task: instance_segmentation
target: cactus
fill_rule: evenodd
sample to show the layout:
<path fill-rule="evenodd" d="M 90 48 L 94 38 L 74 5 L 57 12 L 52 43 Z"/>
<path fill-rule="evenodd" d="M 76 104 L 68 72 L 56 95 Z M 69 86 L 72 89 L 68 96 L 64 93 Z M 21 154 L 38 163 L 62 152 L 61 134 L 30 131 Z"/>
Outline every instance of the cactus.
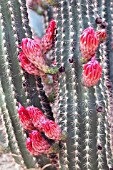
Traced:
<path fill-rule="evenodd" d="M 37 74 L 31 75 L 23 66 L 22 70 L 18 57 L 18 53 L 25 58 L 25 63 L 27 62 L 26 57 L 23 52 L 20 52 L 19 46 L 24 40 L 35 41 L 29 39 L 33 39 L 32 31 L 29 25 L 28 15 L 25 0 L 1 0 L 0 3 L 0 119 L 3 123 L 5 134 L 4 141 L 9 147 L 17 163 L 21 165 L 24 168 L 48 169 L 51 170 L 55 169 L 68 170 L 113 170 L 113 117 L 112 110 L 113 106 L 112 73 L 112 14 L 113 4 L 112 0 L 105 1 L 99 0 L 70 0 L 50 1 L 46 0 L 45 2 L 52 6 L 44 8 L 45 25 L 47 27 L 50 20 L 53 19 L 56 21 L 56 30 L 57 28 L 56 40 L 53 47 L 49 46 L 52 50 L 47 54 L 49 58 L 55 59 L 57 66 L 55 72 L 45 72 L 39 76 L 37 66 L 39 63 L 32 63 L 32 72 Z M 88 39 L 89 45 L 94 44 L 96 40 L 96 48 L 94 45 L 93 49 L 89 50 L 89 46 L 84 45 L 84 37 L 80 38 L 84 30 L 92 28 L 97 36 L 95 41 L 90 42 L 91 37 Z M 53 87 L 54 99 L 51 103 L 48 98 L 48 92 L 43 90 L 50 86 L 46 84 L 47 76 L 51 76 L 53 81 L 52 85 Z M 44 119 L 38 120 L 34 112 L 31 116 L 32 120 L 27 114 L 28 108 L 35 108 L 37 107 L 45 114 Z M 18 102 L 22 104 L 27 116 L 22 119 L 25 129 L 23 129 L 18 113 Z M 98 74 L 93 72 L 93 78 L 91 83 L 88 82 L 90 73 L 84 69 L 90 68 L 90 72 L 95 66 L 96 64 L 98 68 Z M 47 53 L 47 48 L 43 46 L 49 41 L 42 39 L 43 45 L 41 50 Z M 36 140 L 40 139 L 45 145 L 41 151 L 40 151 L 38 147 L 43 146 L 41 142 L 37 144 Z M 32 48 L 32 51 L 28 65 L 30 65 L 32 61 L 32 53 L 36 53 Z M 56 136 L 59 132 L 61 127 L 62 133 L 61 137 Z M 34 130 L 31 132 L 27 131 L 28 124 L 24 123 L 29 122 L 29 130 Z M 0 135 L 0 143 L 3 140 Z M 46 152 L 40 156 L 38 152 L 43 153 Z M 54 128 L 53 127 L 58 127 L 58 131 Z M 57 72 L 57 67 L 59 68 L 59 72 Z M 53 129 L 56 134 L 52 133 Z M 38 148 L 36 153 L 35 147 Z M 26 50 L 27 46 L 23 49 Z M 49 63 L 47 67 L 49 69 Z M 39 124 L 41 128 L 38 127 Z"/>

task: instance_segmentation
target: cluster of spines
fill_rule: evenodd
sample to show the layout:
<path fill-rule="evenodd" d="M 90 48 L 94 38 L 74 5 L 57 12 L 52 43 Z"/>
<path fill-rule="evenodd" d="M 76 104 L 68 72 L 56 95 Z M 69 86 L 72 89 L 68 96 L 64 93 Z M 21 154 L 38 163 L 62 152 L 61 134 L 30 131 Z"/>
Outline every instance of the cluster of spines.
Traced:
<path fill-rule="evenodd" d="M 7 49 L 5 45 L 6 44 L 5 37 L 3 22 L 4 22 L 2 16 L 1 9 L 1 5 L 0 7 L 0 16 L 1 24 L 0 22 L 1 28 L 1 40 L 3 40 L 2 43 L 2 49 L 3 51 L 2 56 L 4 59 L 4 64 L 5 64 L 4 66 L 6 71 L 6 75 L 4 76 L 7 76 L 7 80 L 5 80 L 9 82 L 8 83 L 10 86 L 6 88 L 9 88 L 10 94 L 8 95 L 12 96 L 12 100 L 14 104 L 15 109 L 16 111 L 16 101 L 15 96 L 14 87 L 12 83 L 12 78 L 10 72 L 8 60 Z M 23 158 L 21 156 L 19 148 L 14 134 L 11 136 L 13 136 L 14 142 L 15 143 L 17 152 L 21 159 L 21 164 L 24 165 Z M 6 107 L 5 96 L 3 94 L 3 90 L 1 85 L 1 91 L 0 95 L 1 93 L 1 98 L 3 102 L 2 104 L 4 105 L 1 107 L 5 107 L 5 111 L 7 115 L 8 113 L 8 111 Z M 11 128 L 12 126 L 10 125 L 9 127 Z M 8 121 L 11 122 L 11 120 Z M 9 114 L 8 117 L 9 119 Z M 12 132 L 13 134 L 13 131 Z"/>
<path fill-rule="evenodd" d="M 7 131 L 9 142 L 8 141 L 9 145 L 10 147 L 11 145 L 11 149 L 13 149 L 12 151 L 14 155 L 15 156 L 19 159 L 21 166 L 25 167 L 25 165 L 22 157 L 20 151 L 17 140 L 16 139 L 15 132 L 14 134 L 14 129 L 12 125 L 10 117 L 6 104 L 5 100 L 5 96 L 3 90 L 1 82 L 0 83 L 0 92 L 1 96 L 0 97 L 0 101 L 2 106 L 1 109 L 1 113 L 2 113 L 5 124 Z"/>
<path fill-rule="evenodd" d="M 112 108 L 113 104 L 112 95 L 111 95 L 113 92 L 110 87 L 110 89 L 109 89 L 108 87 L 109 92 L 108 93 L 108 97 L 110 104 L 109 108 L 111 112 L 110 113 L 112 114 L 110 114 L 108 119 L 110 120 L 110 127 L 109 125 L 110 129 L 110 142 L 112 155 L 113 158 L 113 132 L 112 134 L 113 130 L 113 116 L 112 111 L 113 109 Z M 110 5 L 111 19 L 111 38 L 112 36 L 111 41 L 111 52 L 113 49 L 113 3 L 111 0 Z M 112 66 L 111 68 L 112 64 L 112 56 L 110 60 L 109 58 L 110 61 L 109 62 L 110 64 L 109 65 L 111 73 L 110 74 L 111 81 L 113 80 L 112 77 L 112 73 L 113 75 L 112 70 Z M 111 84 L 111 82 L 109 83 Z"/>
<path fill-rule="evenodd" d="M 110 132 L 109 125 L 110 125 L 108 121 L 110 109 L 109 111 L 110 104 L 109 101 L 110 103 L 109 98 L 109 92 L 107 88 L 106 93 L 105 95 L 104 90 L 105 88 L 106 90 L 105 86 L 106 88 L 106 83 L 109 82 L 108 73 L 107 67 L 106 66 L 107 62 L 106 59 L 107 61 L 106 49 L 106 45 L 103 45 L 103 53 L 104 59 L 103 63 L 104 61 L 103 68 L 104 80 L 103 87 L 103 91 L 105 106 L 105 110 L 106 112 L 105 117 L 105 121 L 104 126 L 105 126 L 106 142 L 105 146 L 106 152 L 106 154 L 107 164 L 110 169 L 113 165 L 112 154 L 112 152 L 110 146 Z M 106 99 L 107 96 L 107 101 Z"/>
<path fill-rule="evenodd" d="M 78 117 L 79 119 L 78 106 L 79 108 L 78 103 L 78 97 L 76 87 L 77 89 L 77 78 L 75 74 L 76 71 L 75 68 L 74 62 L 75 62 L 79 59 L 77 58 L 79 57 L 75 56 L 74 44 L 76 44 L 74 36 L 75 34 L 74 29 L 77 29 L 74 26 L 74 18 L 75 20 L 72 7 L 75 6 L 72 4 L 74 3 L 70 1 L 70 4 L 68 1 L 68 7 L 69 23 L 69 41 L 70 39 L 69 44 L 69 55 L 68 59 L 70 72 L 71 77 L 70 79 L 71 91 L 72 89 L 71 93 L 73 93 L 72 100 L 72 104 L 71 102 L 72 106 L 72 122 L 71 122 L 73 125 L 74 137 L 73 135 L 74 143 L 73 142 L 74 150 L 74 158 L 72 159 L 73 161 L 73 168 L 78 169 L 76 170 L 80 169 L 80 161 L 79 154 L 80 156 L 79 149 L 80 145 L 79 142 L 80 144 L 79 137 L 79 121 Z M 76 31 L 78 35 L 77 39 L 79 37 L 78 30 L 76 30 Z M 75 59 L 75 61 L 74 61 L 74 57 L 76 57 Z M 78 19 L 77 21 L 78 17 L 76 20 L 77 23 Z M 79 9 L 77 7 L 77 6 L 75 8 Z"/>
<path fill-rule="evenodd" d="M 8 145 L 9 145 L 8 134 L 7 134 L 7 130 L 5 125 L 5 121 L 4 121 L 3 113 L 2 112 L 4 112 L 2 111 L 2 107 L 0 106 L 0 125 L 2 126 L 0 127 L 0 132 L 1 132 L 1 134 L 3 134 L 3 136 L 4 138 L 2 140 L 4 143 L 3 143 L 0 141 L 0 147 L 2 147 L 4 151 L 4 149 L 7 149 Z M 0 140 L 1 140 L 1 139 Z M 4 140 L 4 141 L 3 140 Z"/>
<path fill-rule="evenodd" d="M 15 10 L 13 4 L 13 2 L 9 0 L 8 1 L 7 3 L 11 18 L 11 24 L 14 36 L 15 46 L 15 55 L 17 55 L 19 51 L 18 47 L 19 45 L 19 39 L 17 31 L 17 28 L 15 22 L 16 24 L 16 20 L 14 10 Z M 22 75 L 21 76 L 21 83 L 22 87 L 20 88 L 23 88 L 22 82 L 26 81 L 25 80 L 24 74 L 23 71 L 19 65 L 19 70 L 18 74 Z M 23 97 L 25 95 L 27 98 L 28 96 L 27 90 L 26 92 L 23 92 Z M 15 63 L 18 63 L 19 64 L 18 60 L 15 56 Z M 29 99 L 26 100 L 29 101 Z"/>
<path fill-rule="evenodd" d="M 103 110 L 99 112 L 97 111 L 96 110 L 97 118 L 97 136 L 96 141 L 97 139 L 97 146 L 96 144 L 97 150 L 97 159 L 98 169 L 101 170 L 103 169 L 104 159 L 103 150 L 102 145 L 104 145 L 102 136 L 103 130 L 102 131 L 103 127 L 103 120 L 104 122 L 103 116 L 104 112 L 103 114 Z M 92 1 L 89 2 L 88 0 L 88 7 L 90 23 L 95 26 L 95 18 L 97 15 L 97 9 L 95 5 L 97 5 L 96 1 L 94 5 Z M 100 98 L 99 90 L 98 90 L 100 86 L 100 83 L 98 88 L 97 84 L 95 87 L 94 85 L 94 93 L 96 106 L 97 108 L 99 107 L 103 107 L 102 102 L 101 103 L 99 96 Z M 102 90 L 101 87 L 100 90 Z"/>
<path fill-rule="evenodd" d="M 3 45 L 2 49 L 3 51 L 4 62 L 5 64 L 4 66 L 6 71 L 6 75 L 5 76 L 7 77 L 6 84 L 9 85 L 8 88 L 8 93 L 10 90 L 10 97 L 9 95 L 12 105 L 13 103 L 13 108 L 14 108 L 13 112 L 15 112 L 15 115 L 13 116 L 15 120 L 16 121 L 18 122 L 16 113 L 17 111 L 17 106 L 16 108 L 17 102 L 17 101 L 15 97 L 16 97 L 15 90 L 14 90 L 15 88 L 12 82 L 13 82 L 11 72 L 9 68 L 8 56 L 7 47 L 5 45 L 7 44 L 5 38 L 6 40 L 5 33 L 4 22 L 2 17 L 2 13 L 0 13 L 1 17 L 1 26 L 2 30 L 1 30 L 2 32 L 0 33 L 4 36 L 2 38 L 4 39 L 2 43 Z M 12 28 L 14 35 L 14 39 L 16 40 L 14 40 L 16 44 L 16 45 L 15 49 L 16 47 L 17 50 L 18 40 L 17 42 L 18 39 L 16 31 L 16 28 L 14 16 L 13 11 L 14 11 L 12 7 L 12 2 L 8 1 L 9 9 L 9 10 L 11 13 L 10 17 L 11 15 Z M 23 156 L 22 158 L 21 152 L 19 147 L 16 146 L 16 148 L 19 148 L 17 149 L 14 149 L 15 151 L 17 150 L 18 152 L 19 157 L 21 158 L 20 160 L 20 164 L 22 164 L 22 166 L 25 166 Z M 19 129 L 21 129 L 22 132 L 23 132 L 22 126 L 21 128 L 19 123 L 18 125 Z M 23 139 L 22 139 L 23 141 L 26 135 L 22 133 L 22 136 L 23 134 Z M 16 140 L 16 139 L 15 137 L 16 145 L 18 142 Z M 6 114 L 8 111 L 6 107 L 6 109 Z M 9 114 L 10 118 L 12 117 Z M 33 163 L 34 165 L 34 161 L 33 159 Z M 17 54 L 18 50 L 16 52 Z M 10 133 L 9 137 L 11 135 Z M 14 133 L 13 136 L 15 136 Z M 13 150 L 11 151 L 14 152 Z M 21 133 L 20 131 L 19 133 Z M 31 155 L 30 157 L 32 157 Z"/>
<path fill-rule="evenodd" d="M 106 148 L 106 154 L 107 164 L 110 170 L 111 167 L 112 168 L 113 168 L 113 164 L 112 151 L 110 145 L 110 136 L 109 121 L 108 122 L 109 114 L 109 110 L 110 112 L 109 107 L 110 106 L 109 99 L 109 92 L 107 88 L 105 97 L 107 98 L 108 102 L 105 100 L 106 104 L 106 109 L 105 122 L 104 126 L 105 125 L 106 141 L 105 150 Z M 106 87 L 106 84 L 109 80 L 109 73 L 108 69 L 109 65 L 108 63 L 108 59 L 110 59 L 110 53 L 106 52 L 110 49 L 110 44 L 111 46 L 110 41 L 108 45 L 108 42 L 106 43 L 107 42 L 103 43 L 102 47 L 103 55 L 103 63 L 104 61 L 103 67 L 104 81 L 103 86 Z M 107 0 L 106 2 L 102 1 L 102 16 L 103 18 L 106 17 L 106 19 L 110 19 L 109 18 L 108 14 L 110 12 L 105 9 L 109 8 L 110 10 L 110 1 L 108 2 Z M 107 32 L 108 30 L 110 35 L 110 30 L 107 29 Z M 111 37 L 108 34 L 109 38 Z M 106 6 L 107 4 L 107 8 Z M 109 48 L 108 46 L 109 45 Z"/>
<path fill-rule="evenodd" d="M 84 159 L 85 163 L 84 162 L 84 167 L 88 168 L 86 169 L 88 170 L 92 167 L 91 163 L 92 159 L 91 154 L 92 151 L 90 147 L 91 145 L 91 130 L 90 132 L 91 128 L 91 121 L 92 121 L 90 116 L 89 101 L 90 100 L 89 95 L 89 90 L 85 87 L 83 87 L 84 99 L 84 104 L 83 102 L 84 108 L 85 117 L 84 121 L 85 129 L 84 135 L 85 145 L 84 151 L 85 153 Z M 88 23 L 87 27 L 89 25 L 91 24 L 90 22 L 90 18 L 88 8 L 88 4 L 83 4 L 87 7 L 84 7 L 86 11 L 85 10 L 86 14 L 85 18 L 87 21 L 87 25 Z M 86 27 L 85 20 L 82 21 L 83 27 Z M 83 9 L 81 5 L 81 14 Z M 86 1 L 83 2 L 86 3 Z"/>
<path fill-rule="evenodd" d="M 64 38 L 63 29 L 63 25 L 62 21 L 63 17 L 63 2 L 62 0 L 59 4 L 59 8 L 57 10 L 55 14 L 55 18 L 57 23 L 57 31 L 58 33 L 56 39 L 57 37 L 57 40 L 55 44 L 55 46 L 58 50 L 59 47 L 59 50 L 55 52 L 56 61 L 58 64 L 60 68 L 59 72 L 60 71 L 61 72 L 59 76 L 59 84 L 58 82 L 59 89 L 59 93 L 58 97 L 59 101 L 58 106 L 59 104 L 58 113 L 58 120 L 59 118 L 58 122 L 61 128 L 64 133 L 67 133 L 67 101 L 66 84 L 66 79 L 65 74 L 63 68 L 64 70 L 64 64 L 62 60 L 63 58 L 62 51 L 63 53 L 63 36 Z M 68 170 L 68 166 L 67 153 L 67 147 L 66 143 L 63 143 L 63 145 L 61 151 L 62 155 L 61 158 L 62 163 L 61 167 L 63 167 L 65 165 L 66 170 Z M 62 32 L 60 39 L 59 38 L 59 31 L 60 33 Z M 59 26 L 60 24 L 60 28 Z"/>
<path fill-rule="evenodd" d="M 25 1 L 19 0 L 21 13 L 22 20 L 23 28 L 25 31 L 25 36 L 27 37 L 31 37 L 32 33 L 30 28 L 29 25 L 28 15 L 26 5 L 26 1 L 24 0 Z"/>

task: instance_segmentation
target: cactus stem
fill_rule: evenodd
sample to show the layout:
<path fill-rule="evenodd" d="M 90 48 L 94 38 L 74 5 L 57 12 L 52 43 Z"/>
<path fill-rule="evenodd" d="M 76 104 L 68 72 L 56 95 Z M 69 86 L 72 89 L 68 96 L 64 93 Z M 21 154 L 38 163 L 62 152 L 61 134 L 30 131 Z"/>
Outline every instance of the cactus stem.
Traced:
<path fill-rule="evenodd" d="M 13 153 L 15 153 L 18 158 L 20 163 L 21 163 L 21 165 L 25 167 L 25 165 L 19 149 L 19 147 L 14 133 L 14 129 L 13 129 L 9 114 L 7 109 L 5 100 L 5 96 L 3 91 L 1 81 L 0 84 L 0 95 L 1 93 L 0 98 L 0 104 L 2 108 L 1 112 L 3 115 L 4 120 L 7 130 L 8 135 L 10 139 L 9 140 L 9 144 Z"/>
<path fill-rule="evenodd" d="M 109 168 L 112 167 L 113 167 L 112 152 L 110 146 L 110 133 L 108 125 L 109 125 L 108 118 L 109 118 L 109 114 L 110 110 L 109 111 L 110 105 L 109 106 L 110 102 L 110 100 L 108 104 L 108 110 L 107 107 L 107 102 L 108 101 L 104 100 L 106 107 L 105 123 L 105 127 L 106 139 L 106 146 L 105 144 L 106 149 L 106 153 L 107 163 Z M 104 86 L 106 87 L 105 83 L 109 80 L 108 74 L 108 70 L 107 70 L 105 62 L 106 64 L 107 62 L 107 57 L 106 50 L 106 46 L 104 43 L 103 47 L 103 51 L 104 61 L 103 60 L 104 64 L 103 66 L 104 78 L 104 82 L 105 80 Z M 106 90 L 106 92 L 108 100 L 109 100 L 109 94 L 108 90 Z M 104 96 L 105 95 L 104 93 L 104 89 L 103 92 Z"/>
<path fill-rule="evenodd" d="M 63 132 L 67 133 L 67 101 L 66 86 L 65 87 L 66 80 L 65 73 L 60 75 L 59 76 L 59 85 L 58 83 L 59 88 L 59 92 L 58 97 L 59 101 L 58 105 L 59 105 L 58 111 L 57 115 L 58 113 L 58 121 L 60 122 L 58 122 L 60 126 L 63 131 Z M 63 9 L 63 5 L 62 7 L 63 2 L 62 0 L 59 4 L 60 7 L 58 8 L 59 9 L 55 8 L 55 12 L 54 16 L 57 21 L 58 21 L 57 26 L 57 31 L 62 33 L 63 29 L 62 31 L 63 26 L 61 20 L 59 20 L 59 17 L 63 17 L 63 13 L 62 15 Z M 66 166 L 66 170 L 70 169 L 69 168 L 68 166 L 67 151 L 67 145 L 66 143 L 62 143 L 63 146 L 62 147 L 60 155 L 61 161 L 61 168 L 65 168 Z M 59 58 L 56 57 L 56 61 L 57 61 L 59 65 L 63 64 L 62 57 L 62 53 L 61 51 L 63 42 L 62 38 L 63 38 L 62 36 L 60 40 L 59 37 L 57 37 L 57 40 L 55 44 L 55 48 L 59 47 L 58 48 L 60 49 L 59 52 L 58 56 L 61 56 L 61 58 L 57 57 Z M 56 51 L 55 52 L 55 56 L 57 56 Z M 62 166 L 66 165 L 65 166 L 65 167 Z M 60 24 L 60 28 L 59 26 Z M 56 35 L 58 36 L 58 34 Z"/>
<path fill-rule="evenodd" d="M 19 51 L 19 49 L 17 48 L 19 45 L 20 38 L 19 35 L 17 28 L 16 21 L 15 13 L 14 12 L 15 10 L 13 5 L 13 1 L 11 1 L 9 0 L 7 3 L 11 18 L 12 29 L 14 34 L 14 39 L 16 40 L 14 40 L 16 45 L 15 50 L 16 48 L 15 53 L 16 56 L 17 56 Z M 25 78 L 23 70 L 22 70 L 19 62 L 18 61 L 17 57 L 16 57 L 15 56 L 15 61 L 13 57 L 12 63 L 12 68 L 13 66 L 14 65 L 14 67 L 19 67 L 19 71 L 18 69 L 19 73 L 18 73 L 20 76 L 21 80 L 19 81 L 21 84 L 22 86 L 22 81 L 25 81 Z M 23 96 L 24 97 L 25 95 L 27 99 L 28 95 L 27 90 L 26 92 L 22 92 L 24 93 Z M 13 64 L 15 63 L 18 63 L 18 66 L 16 66 Z M 17 85 L 16 91 L 18 88 L 20 92 L 20 86 L 19 89 Z M 15 62 L 13 63 L 13 60 Z M 21 88 L 22 90 L 22 87 Z M 19 92 L 18 93 L 19 95 Z"/>
<path fill-rule="evenodd" d="M 72 101 L 73 99 L 72 106 L 73 104 L 72 108 L 73 110 L 72 117 L 73 115 L 72 120 L 73 120 L 75 121 L 72 121 L 74 134 L 74 142 L 73 144 L 75 148 L 74 148 L 75 150 L 73 160 L 74 168 L 76 169 L 80 169 L 80 159 L 79 154 L 78 145 L 75 144 L 80 143 L 79 138 L 79 119 L 77 118 L 79 118 L 78 114 L 79 116 L 78 109 L 78 99 L 76 87 L 77 87 L 77 78 L 75 74 L 75 63 L 73 62 L 72 64 L 71 62 L 70 69 L 70 75 L 72 75 L 71 80 L 70 78 L 70 83 L 72 83 L 71 85 L 73 93 Z M 74 15 L 73 11 L 74 12 L 71 8 L 72 5 L 73 7 L 73 4 L 70 0 L 70 3 L 68 3 L 68 7 L 69 19 L 70 17 L 69 22 L 70 26 L 69 27 L 69 40 L 70 38 L 69 47 L 70 45 L 69 52 L 69 56 L 70 56 L 74 59 L 75 56 L 75 51 L 73 51 L 73 45 L 71 48 L 71 43 L 74 43 L 74 37 L 75 35 L 73 30 L 74 26 L 74 23 L 73 22 L 75 18 L 73 17 Z M 78 31 L 78 28 L 75 28 L 76 32 Z M 76 60 L 75 58 L 75 62 L 76 62 L 78 61 L 78 57 Z M 77 38 L 78 40 L 79 38 L 79 33 Z M 76 52 L 78 52 L 78 48 L 77 50 Z M 77 47 L 79 48 L 78 45 Z M 69 94 L 68 95 L 69 97 Z"/>
<path fill-rule="evenodd" d="M 32 32 L 29 30 L 31 30 L 29 26 L 29 20 L 27 19 L 28 17 L 27 9 L 26 5 L 26 1 L 25 0 L 21 1 L 23 0 L 19 0 L 19 2 L 21 6 L 20 7 L 22 20 L 23 28 L 25 31 L 25 36 L 31 38 L 32 36 Z"/>
<path fill-rule="evenodd" d="M 0 38 L 0 42 L 1 50 L 0 55 L 1 53 L 0 72 L 6 77 L 1 77 L 2 87 L 3 85 L 3 90 L 5 94 L 6 98 L 6 103 L 9 113 L 11 121 L 12 119 L 12 124 L 13 124 L 16 136 L 16 140 L 18 140 L 18 144 L 20 148 L 20 152 L 22 153 L 22 157 L 24 157 L 26 161 L 25 161 L 28 167 L 34 166 L 33 165 L 34 163 L 31 156 L 28 154 L 26 158 L 26 152 L 28 153 L 24 144 L 25 140 L 23 136 L 22 138 L 23 135 L 21 126 L 18 123 L 17 125 L 18 120 L 17 113 L 17 109 L 16 107 L 17 101 L 15 97 L 14 85 L 12 83 L 12 79 L 9 67 L 8 57 L 7 53 L 7 49 L 5 45 L 6 44 L 5 40 L 5 36 L 6 36 L 4 32 L 4 22 L 2 16 L 1 9 L 1 5 L 0 7 Z M 24 151 L 22 150 L 23 148 L 24 150 Z"/>

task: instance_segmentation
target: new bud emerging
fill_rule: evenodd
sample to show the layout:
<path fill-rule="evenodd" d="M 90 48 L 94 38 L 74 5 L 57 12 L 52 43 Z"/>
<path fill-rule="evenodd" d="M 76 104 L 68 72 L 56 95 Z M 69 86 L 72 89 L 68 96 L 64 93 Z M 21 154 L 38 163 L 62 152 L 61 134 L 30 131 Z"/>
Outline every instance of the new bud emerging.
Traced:
<path fill-rule="evenodd" d="M 53 46 L 55 39 L 55 32 L 56 24 L 54 20 L 51 20 L 49 25 L 46 31 L 46 33 L 43 37 L 41 41 L 41 47 L 43 51 L 43 54 L 47 53 L 51 48 Z"/>
<path fill-rule="evenodd" d="M 45 73 L 47 73 L 48 67 L 46 64 L 44 59 L 42 55 L 42 51 L 40 46 L 37 41 L 33 40 L 29 38 L 24 38 L 23 40 L 22 38 L 21 48 L 23 52 L 29 61 L 34 65 L 35 65 L 36 68 Z"/>
<path fill-rule="evenodd" d="M 92 27 L 89 27 L 85 29 L 82 33 L 80 37 L 80 48 L 82 56 L 83 61 L 86 62 L 93 56 L 94 56 L 94 55 L 99 44 L 99 39 L 97 35 Z"/>
<path fill-rule="evenodd" d="M 102 75 L 102 67 L 101 67 L 99 62 L 93 57 L 88 63 L 84 64 L 83 68 L 83 72 L 82 79 L 84 86 L 90 87 L 96 85 L 97 84 L 99 80 Z"/>
<path fill-rule="evenodd" d="M 106 29 L 100 29 L 102 30 L 97 30 L 96 33 L 100 41 L 100 43 L 104 42 L 106 40 L 107 36 Z"/>

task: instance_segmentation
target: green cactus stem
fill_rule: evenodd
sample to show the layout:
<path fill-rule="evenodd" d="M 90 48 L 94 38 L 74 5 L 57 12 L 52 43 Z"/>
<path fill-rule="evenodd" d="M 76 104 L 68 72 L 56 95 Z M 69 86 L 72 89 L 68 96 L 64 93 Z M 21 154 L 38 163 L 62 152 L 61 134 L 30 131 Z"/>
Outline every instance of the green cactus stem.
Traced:
<path fill-rule="evenodd" d="M 30 29 L 26 5 L 26 0 L 21 0 L 17 1 L 13 0 L 1 0 L 0 3 L 0 79 L 0 115 L 4 121 L 5 131 L 7 134 L 7 142 L 14 157 L 18 164 L 25 168 L 38 168 L 42 167 L 49 170 L 59 169 L 64 170 L 113 170 L 113 122 L 113 88 L 112 84 L 113 76 L 112 68 L 113 63 L 112 58 L 113 50 L 112 43 L 113 21 L 113 4 L 112 0 L 74 0 L 46 1 L 50 6 L 44 11 L 45 23 L 45 29 L 52 17 L 56 21 L 56 25 L 57 32 L 55 45 L 46 56 L 51 60 L 55 58 L 57 65 L 56 67 L 51 67 L 47 66 L 46 76 L 52 74 L 55 86 L 54 88 L 56 97 L 53 103 L 51 104 L 46 96 L 44 80 L 42 77 L 30 75 L 21 69 L 18 59 L 18 46 L 25 37 L 33 38 L 33 30 Z M 39 107 L 49 119 L 53 120 L 58 123 L 66 139 L 57 143 L 60 149 L 57 153 L 48 154 L 51 164 L 44 155 L 34 157 L 30 155 L 25 146 L 26 134 L 24 133 L 19 121 L 17 113 L 17 102 L 19 102 L 26 107 L 26 106 L 31 105 Z M 96 51 L 95 57 L 102 67 L 102 76 L 97 84 L 92 87 L 85 87 L 82 83 L 82 76 L 84 63 L 79 62 L 81 57 L 80 44 L 80 36 L 83 30 L 90 26 L 94 28 L 95 32 L 98 28 L 105 27 L 103 23 L 99 25 L 94 21 L 98 16 L 102 17 L 102 22 L 107 22 L 109 27 L 106 28 L 107 34 L 107 38 L 105 42 L 101 43 Z"/>

